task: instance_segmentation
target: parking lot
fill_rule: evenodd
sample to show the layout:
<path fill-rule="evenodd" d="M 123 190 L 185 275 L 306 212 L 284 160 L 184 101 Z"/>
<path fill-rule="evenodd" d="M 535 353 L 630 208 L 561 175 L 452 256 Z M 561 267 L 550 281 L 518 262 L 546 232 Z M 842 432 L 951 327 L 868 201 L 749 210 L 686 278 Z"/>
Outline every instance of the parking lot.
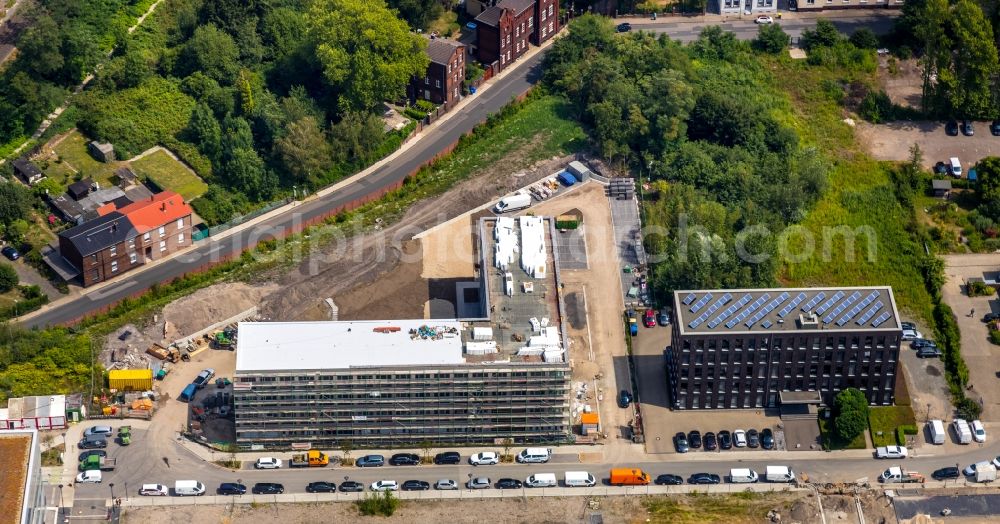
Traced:
<path fill-rule="evenodd" d="M 876 125 L 859 122 L 856 128 L 860 143 L 867 145 L 870 154 L 878 160 L 904 161 L 910 159 L 910 149 L 914 144 L 918 145 L 923 153 L 923 165 L 930 170 L 937 161 L 947 162 L 950 157 L 958 157 L 967 173 L 967 168 L 987 156 L 994 156 L 1000 154 L 1000 137 L 992 136 L 989 130 L 989 122 L 974 122 L 975 136 L 946 136 L 944 122 L 935 122 L 921 121 L 915 122 L 905 121 Z"/>

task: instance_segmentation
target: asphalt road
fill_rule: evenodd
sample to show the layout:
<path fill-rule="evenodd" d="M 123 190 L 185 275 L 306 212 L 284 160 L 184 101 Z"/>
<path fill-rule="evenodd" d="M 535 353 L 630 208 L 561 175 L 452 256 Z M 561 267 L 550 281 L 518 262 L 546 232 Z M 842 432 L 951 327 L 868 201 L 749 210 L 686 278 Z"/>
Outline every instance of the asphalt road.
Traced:
<path fill-rule="evenodd" d="M 543 52 L 520 64 L 483 93 L 474 95 L 479 98 L 420 139 L 398 157 L 358 182 L 330 194 L 304 203 L 290 211 L 222 239 L 199 244 L 189 252 L 123 278 L 117 282 L 68 302 L 55 305 L 23 321 L 23 326 L 32 327 L 72 323 L 132 295 L 142 292 L 157 283 L 166 282 L 202 268 L 207 264 L 242 252 L 260 241 L 277 236 L 283 231 L 358 199 L 378 189 L 396 184 L 488 117 L 509 103 L 511 99 L 527 91 L 540 77 Z M 692 41 L 707 24 L 703 21 L 636 24 L 635 29 L 666 33 L 681 41 Z M 878 32 L 886 32 L 894 20 L 891 16 L 861 13 L 854 16 L 845 16 L 834 20 L 839 29 L 848 33 L 859 27 L 869 27 Z M 738 21 L 719 24 L 725 28 L 733 31 L 741 38 L 752 38 L 758 30 L 753 21 Z M 800 34 L 802 29 L 814 25 L 814 20 L 782 20 L 782 26 L 793 36 Z"/>

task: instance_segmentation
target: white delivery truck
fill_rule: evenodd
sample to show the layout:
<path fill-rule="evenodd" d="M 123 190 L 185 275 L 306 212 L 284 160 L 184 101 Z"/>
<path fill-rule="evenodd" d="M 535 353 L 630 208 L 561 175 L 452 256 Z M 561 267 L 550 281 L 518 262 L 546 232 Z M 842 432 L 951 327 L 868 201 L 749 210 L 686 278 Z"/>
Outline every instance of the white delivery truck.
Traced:
<path fill-rule="evenodd" d="M 526 478 L 525 485 L 528 487 L 536 488 L 541 487 L 557 487 L 558 483 L 555 473 L 537 473 L 539 474 L 534 474 Z"/>
<path fill-rule="evenodd" d="M 526 448 L 519 453 L 516 458 L 517 462 L 522 463 L 547 463 L 551 457 L 552 450 L 545 448 Z"/>
<path fill-rule="evenodd" d="M 963 419 L 954 419 L 952 426 L 959 444 L 970 444 L 972 441 L 972 433 L 968 423 Z"/>
<path fill-rule="evenodd" d="M 566 487 L 592 487 L 596 485 L 596 478 L 588 472 L 584 471 L 567 471 L 565 474 L 565 483 Z"/>
<path fill-rule="evenodd" d="M 931 443 L 937 445 L 944 445 L 946 438 L 946 431 L 942 420 L 930 420 L 927 425 Z"/>
<path fill-rule="evenodd" d="M 795 474 L 788 466 L 766 466 L 765 480 L 769 482 L 781 482 L 786 483 L 795 482 Z"/>
<path fill-rule="evenodd" d="M 976 482 L 983 483 L 987 483 L 995 481 L 997 477 L 997 470 L 996 466 L 989 462 L 983 462 L 981 463 L 977 463 L 976 468 Z"/>
<path fill-rule="evenodd" d="M 752 470 L 747 468 L 733 468 L 730 473 L 730 483 L 756 483 L 758 480 L 758 474 Z"/>
<path fill-rule="evenodd" d="M 175 482 L 174 492 L 176 496 L 199 496 L 205 494 L 205 486 L 201 483 L 195 480 L 179 480 Z"/>
<path fill-rule="evenodd" d="M 499 214 L 526 208 L 530 206 L 532 202 L 530 194 L 515 194 L 501 198 L 499 202 L 494 207 L 494 211 Z"/>

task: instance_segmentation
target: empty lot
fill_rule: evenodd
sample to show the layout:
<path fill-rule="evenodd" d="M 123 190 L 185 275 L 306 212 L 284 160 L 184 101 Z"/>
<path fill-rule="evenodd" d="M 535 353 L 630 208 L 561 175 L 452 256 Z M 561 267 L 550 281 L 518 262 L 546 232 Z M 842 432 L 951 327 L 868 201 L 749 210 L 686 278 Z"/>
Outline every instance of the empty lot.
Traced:
<path fill-rule="evenodd" d="M 867 145 L 870 154 L 878 160 L 903 161 L 910 158 L 910 149 L 914 144 L 918 145 L 923 153 L 923 165 L 929 169 L 938 161 L 946 161 L 951 157 L 958 157 L 965 168 L 985 157 L 1000 155 L 1000 137 L 992 136 L 989 131 L 989 122 L 975 122 L 975 136 L 947 136 L 944 130 L 944 122 L 921 121 L 917 122 L 904 121 L 875 125 L 859 121 L 856 128 L 860 143 Z"/>

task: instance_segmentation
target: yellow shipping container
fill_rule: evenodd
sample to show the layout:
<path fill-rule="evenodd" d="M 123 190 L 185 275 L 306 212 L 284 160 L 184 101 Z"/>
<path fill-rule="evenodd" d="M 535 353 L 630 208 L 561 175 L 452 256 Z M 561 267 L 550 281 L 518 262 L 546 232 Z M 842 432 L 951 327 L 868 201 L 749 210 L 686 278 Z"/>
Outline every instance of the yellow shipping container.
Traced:
<path fill-rule="evenodd" d="M 109 371 L 109 388 L 124 391 L 130 390 L 137 391 L 146 391 L 152 389 L 153 379 L 153 373 L 151 369 L 131 369 L 127 370 L 113 370 Z"/>

